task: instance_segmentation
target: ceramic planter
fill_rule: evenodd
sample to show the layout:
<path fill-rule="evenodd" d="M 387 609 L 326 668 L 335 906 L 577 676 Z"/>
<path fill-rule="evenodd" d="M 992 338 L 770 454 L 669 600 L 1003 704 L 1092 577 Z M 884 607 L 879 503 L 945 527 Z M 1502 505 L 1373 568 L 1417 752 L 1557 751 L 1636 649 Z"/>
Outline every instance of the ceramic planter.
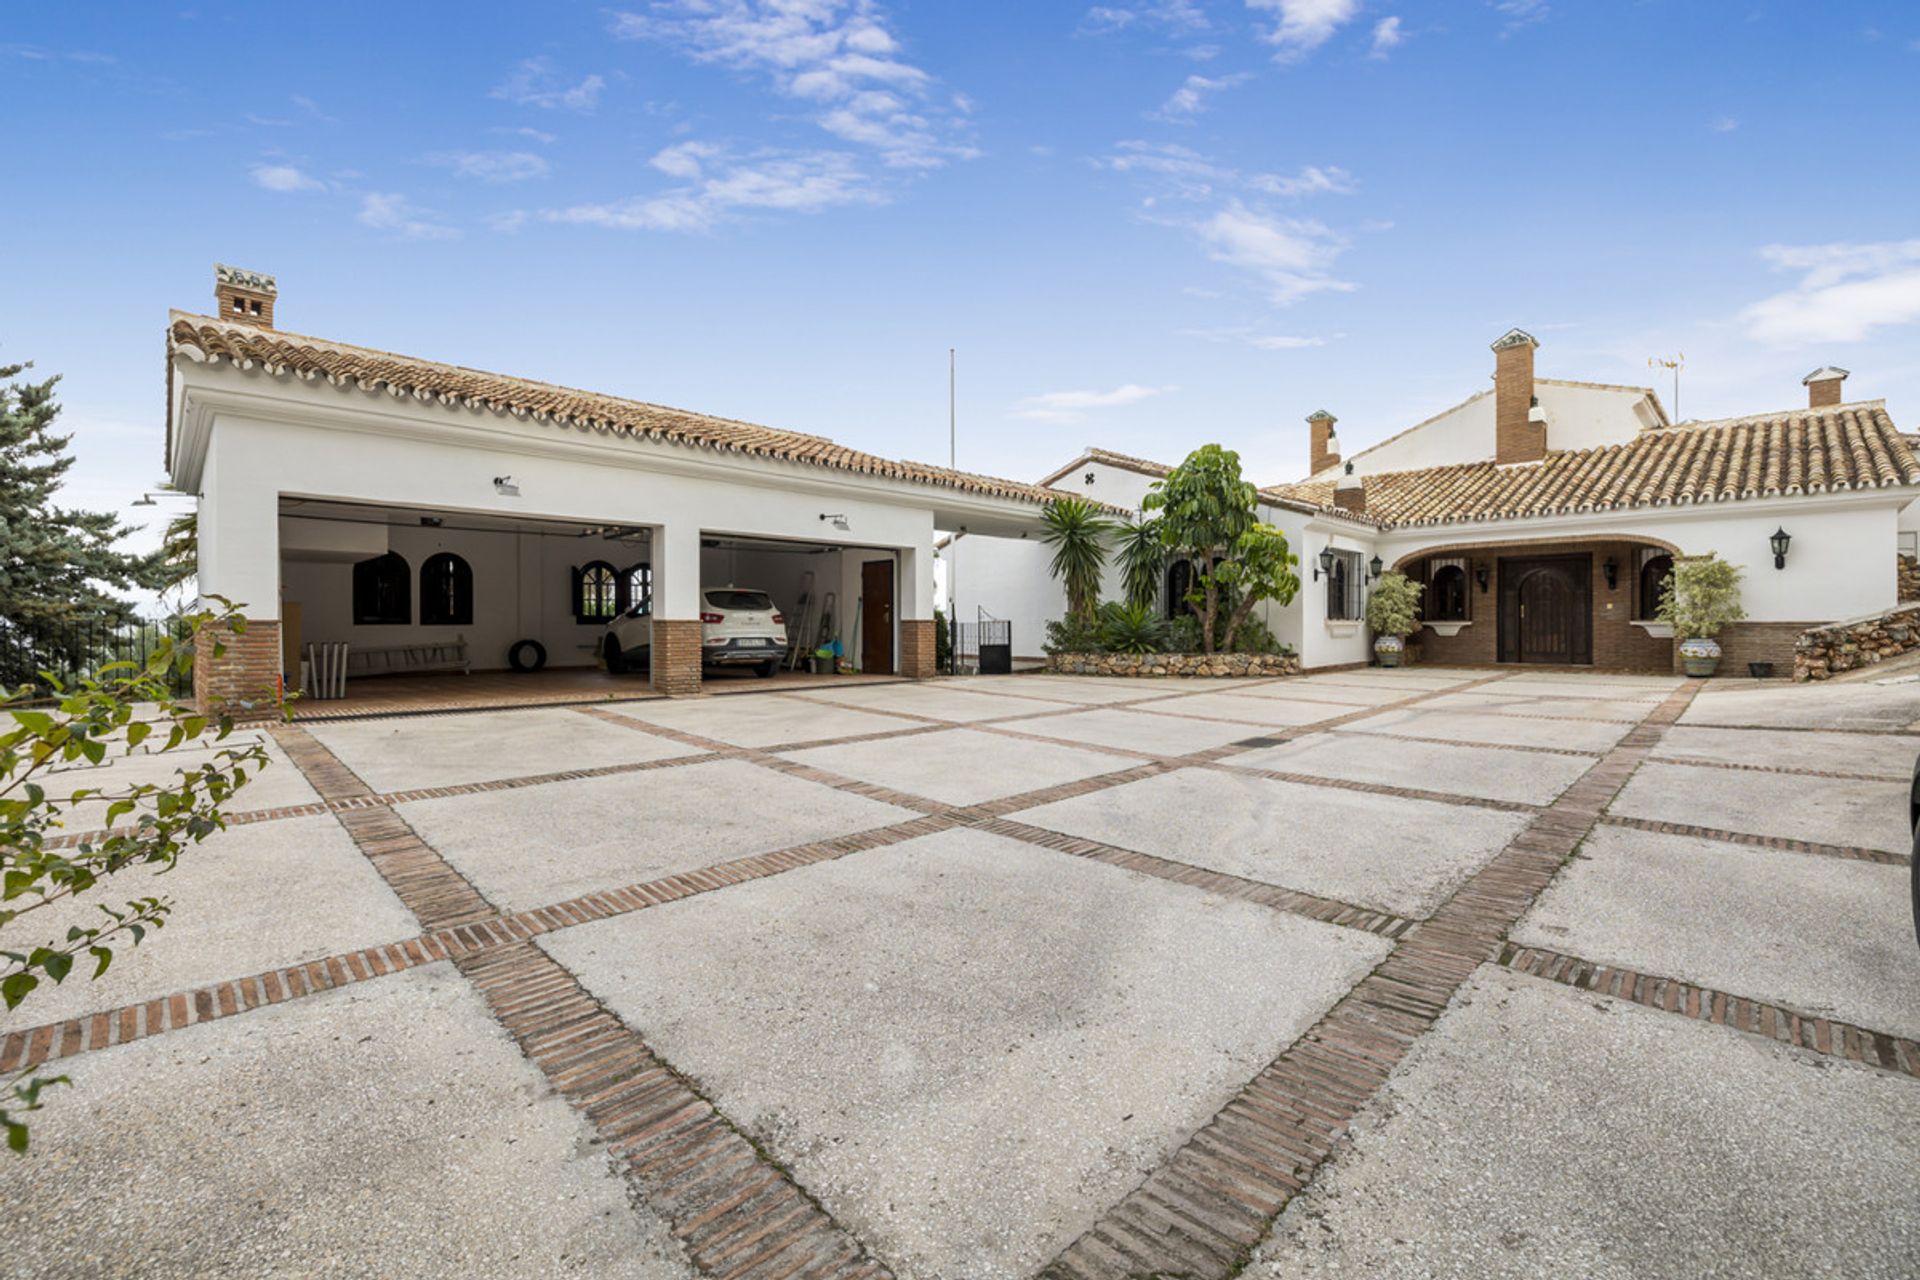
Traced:
<path fill-rule="evenodd" d="M 1374 649 L 1377 660 L 1382 667 L 1398 667 L 1401 663 L 1405 642 L 1400 636 L 1379 636 L 1374 643 Z"/>
<path fill-rule="evenodd" d="M 1696 638 L 1682 641 L 1678 647 L 1685 673 L 1690 677 L 1703 678 L 1712 676 L 1715 672 L 1721 657 L 1721 648 L 1714 639 Z"/>

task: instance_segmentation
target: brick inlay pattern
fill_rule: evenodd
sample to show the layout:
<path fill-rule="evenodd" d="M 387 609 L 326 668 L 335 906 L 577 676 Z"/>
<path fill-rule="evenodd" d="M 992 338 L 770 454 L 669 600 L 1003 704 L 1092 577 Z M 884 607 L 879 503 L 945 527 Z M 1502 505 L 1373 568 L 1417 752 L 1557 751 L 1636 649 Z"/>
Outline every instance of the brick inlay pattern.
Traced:
<path fill-rule="evenodd" d="M 1510 944 L 1503 948 L 1498 962 L 1519 972 L 1693 1019 L 1713 1023 L 1834 1057 L 1840 1057 L 1920 1078 L 1920 1044 L 1903 1038 L 1674 979 L 1606 965 L 1560 953 Z"/>
<path fill-rule="evenodd" d="M 1046 1280 L 1112 1280 L 1163 1275 L 1198 1280 L 1225 1280 L 1239 1271 L 1282 1209 L 1332 1151 L 1336 1140 L 1476 968 L 1496 955 L 1510 926 L 1562 868 L 1607 805 L 1695 695 L 1691 686 L 1670 695 L 1425 921 L 1406 934 L 1388 957 L 1296 1042 L 1287 1048 L 1178 1151 L 1042 1272 Z"/>
<path fill-rule="evenodd" d="M 1739 832 L 1716 828 L 1612 814 L 1601 817 L 1601 824 L 1664 834 L 1699 838 L 1810 855 L 1910 867 L 1912 855 L 1863 847 L 1831 845 L 1788 838 Z"/>
<path fill-rule="evenodd" d="M 455 960 L 521 1049 L 563 1097 L 595 1126 L 612 1156 L 705 1274 L 740 1280 L 862 1280 L 891 1274 L 747 1140 L 680 1075 L 652 1054 L 640 1037 L 591 997 L 570 972 L 529 942 Z"/>

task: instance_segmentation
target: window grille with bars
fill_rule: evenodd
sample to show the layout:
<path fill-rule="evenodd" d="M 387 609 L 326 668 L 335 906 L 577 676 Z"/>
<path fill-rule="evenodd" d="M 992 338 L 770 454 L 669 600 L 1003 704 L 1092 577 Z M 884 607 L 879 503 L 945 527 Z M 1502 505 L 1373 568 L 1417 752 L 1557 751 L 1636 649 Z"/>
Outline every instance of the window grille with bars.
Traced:
<path fill-rule="evenodd" d="M 1330 621 L 1358 620 L 1362 613 L 1361 595 L 1363 578 L 1362 558 L 1359 551 L 1335 549 L 1332 567 L 1328 576 L 1327 617 Z"/>

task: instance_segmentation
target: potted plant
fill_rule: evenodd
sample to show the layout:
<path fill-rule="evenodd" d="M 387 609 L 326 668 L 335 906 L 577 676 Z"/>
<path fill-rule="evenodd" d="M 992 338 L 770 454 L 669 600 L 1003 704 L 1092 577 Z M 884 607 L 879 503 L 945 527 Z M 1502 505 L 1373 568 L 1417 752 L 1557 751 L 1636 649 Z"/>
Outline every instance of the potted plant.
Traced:
<path fill-rule="evenodd" d="M 1659 619 L 1672 624 L 1684 670 L 1690 677 L 1703 678 L 1714 675 L 1722 653 L 1716 637 L 1729 625 L 1746 617 L 1740 602 L 1740 568 L 1711 554 L 1678 559 L 1661 592 Z"/>
<path fill-rule="evenodd" d="M 1414 582 L 1398 571 L 1390 571 L 1379 577 L 1374 584 L 1366 608 L 1366 620 L 1375 635 L 1374 648 L 1377 659 L 1382 667 L 1400 666 L 1405 647 L 1405 638 L 1417 629 L 1416 612 L 1420 595 L 1425 585 Z"/>

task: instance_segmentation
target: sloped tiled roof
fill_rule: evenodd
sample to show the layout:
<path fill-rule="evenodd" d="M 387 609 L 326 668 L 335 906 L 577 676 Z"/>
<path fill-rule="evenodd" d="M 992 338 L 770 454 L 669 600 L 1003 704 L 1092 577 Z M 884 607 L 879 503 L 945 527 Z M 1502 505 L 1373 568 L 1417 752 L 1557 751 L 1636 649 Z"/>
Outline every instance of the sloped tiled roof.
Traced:
<path fill-rule="evenodd" d="M 316 378 L 453 405 L 494 409 L 556 425 L 829 468 L 994 497 L 1045 503 L 1064 494 L 1045 487 L 918 463 L 890 460 L 844 446 L 827 438 L 456 366 L 177 311 L 171 313 L 168 334 L 169 415 L 168 436 L 171 453 L 171 378 L 175 355 L 228 361 L 241 368 L 257 367 L 277 377 Z"/>
<path fill-rule="evenodd" d="M 1089 462 L 1099 463 L 1139 474 L 1165 478 L 1173 469 L 1171 465 L 1119 453 L 1094 446 L 1088 446 L 1074 460 L 1055 470 L 1038 483 L 1050 485 Z"/>
<path fill-rule="evenodd" d="M 1642 507 L 1690 504 L 1920 484 L 1920 461 L 1878 400 L 1647 430 L 1626 444 L 1554 453 L 1537 462 L 1503 465 L 1483 461 L 1364 476 L 1366 519 L 1387 527 L 1534 517 Z M 1332 511 L 1334 479 L 1328 476 L 1274 489 L 1275 494 Z"/>

